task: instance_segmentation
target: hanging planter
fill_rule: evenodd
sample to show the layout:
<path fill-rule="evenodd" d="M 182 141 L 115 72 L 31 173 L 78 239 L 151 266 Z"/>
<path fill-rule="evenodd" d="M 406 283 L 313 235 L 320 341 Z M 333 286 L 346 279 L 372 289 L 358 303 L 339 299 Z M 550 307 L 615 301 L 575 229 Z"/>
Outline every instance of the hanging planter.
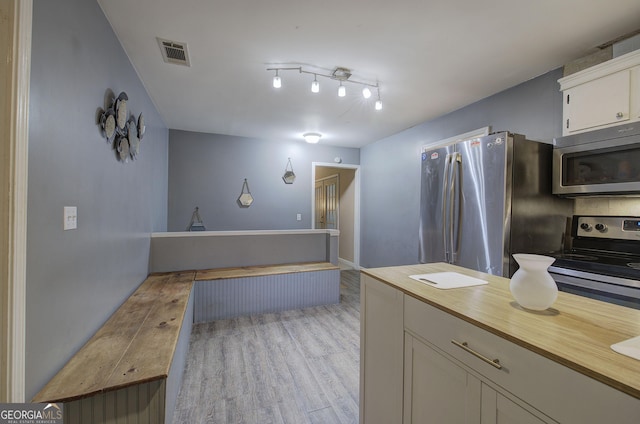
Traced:
<path fill-rule="evenodd" d="M 294 183 L 296 177 L 294 172 L 292 166 L 290 158 L 288 158 L 288 160 L 287 164 L 285 168 L 285 172 L 282 178 L 285 184 L 293 184 L 293 181 Z"/>
<path fill-rule="evenodd" d="M 248 208 L 252 203 L 254 199 L 253 198 L 250 192 L 247 180 L 245 177 L 244 182 L 242 188 L 241 193 L 237 201 L 240 206 L 241 207 Z"/>

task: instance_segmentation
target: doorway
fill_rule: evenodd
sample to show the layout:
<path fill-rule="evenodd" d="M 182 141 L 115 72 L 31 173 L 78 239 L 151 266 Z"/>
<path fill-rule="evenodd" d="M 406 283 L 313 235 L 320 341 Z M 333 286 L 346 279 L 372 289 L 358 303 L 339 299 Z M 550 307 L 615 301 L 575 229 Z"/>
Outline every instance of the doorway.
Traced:
<path fill-rule="evenodd" d="M 359 269 L 360 241 L 360 165 L 337 164 L 314 162 L 312 166 L 312 220 L 314 229 L 336 229 L 340 231 L 338 251 L 339 264 L 342 269 Z"/>
<path fill-rule="evenodd" d="M 339 174 L 334 174 L 326 177 L 320 177 L 316 176 L 315 185 L 315 229 L 338 229 L 339 205 Z M 321 168 L 319 174 L 326 169 Z"/>

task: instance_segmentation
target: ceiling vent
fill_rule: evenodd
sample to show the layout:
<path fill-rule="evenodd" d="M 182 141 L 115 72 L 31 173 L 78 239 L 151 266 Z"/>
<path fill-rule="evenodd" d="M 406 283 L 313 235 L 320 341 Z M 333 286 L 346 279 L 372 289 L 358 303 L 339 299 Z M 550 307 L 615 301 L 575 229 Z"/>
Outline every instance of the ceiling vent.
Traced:
<path fill-rule="evenodd" d="M 163 60 L 167 63 L 180 64 L 178 65 L 190 66 L 189 56 L 186 43 L 179 42 L 158 38 L 157 39 L 162 52 Z"/>

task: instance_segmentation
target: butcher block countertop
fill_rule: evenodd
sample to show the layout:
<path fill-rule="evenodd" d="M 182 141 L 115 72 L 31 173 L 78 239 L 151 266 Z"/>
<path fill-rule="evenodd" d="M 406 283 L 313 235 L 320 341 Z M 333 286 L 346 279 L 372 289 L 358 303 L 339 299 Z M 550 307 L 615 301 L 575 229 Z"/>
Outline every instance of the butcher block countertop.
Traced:
<path fill-rule="evenodd" d="M 640 361 L 613 351 L 611 345 L 640 335 L 640 311 L 562 292 L 558 293 L 558 300 L 546 311 L 531 311 L 520 307 L 509 292 L 509 279 L 491 275 L 444 263 L 434 263 L 392 267 L 365 269 L 361 272 L 398 289 L 407 294 L 472 324 L 634 397 L 640 399 Z M 488 281 L 485 285 L 444 290 L 435 288 L 410 278 L 410 275 L 436 272 L 455 272 Z"/>

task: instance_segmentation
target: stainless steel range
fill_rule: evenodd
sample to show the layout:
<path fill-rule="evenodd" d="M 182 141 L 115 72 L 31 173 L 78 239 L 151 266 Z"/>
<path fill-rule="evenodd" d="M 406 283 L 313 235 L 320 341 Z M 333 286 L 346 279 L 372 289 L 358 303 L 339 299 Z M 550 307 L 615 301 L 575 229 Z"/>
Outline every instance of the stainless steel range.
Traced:
<path fill-rule="evenodd" d="M 569 248 L 555 255 L 556 260 L 549 269 L 560 290 L 630 307 L 640 309 L 640 217 L 604 216 L 574 216 L 572 222 L 571 240 Z"/>

